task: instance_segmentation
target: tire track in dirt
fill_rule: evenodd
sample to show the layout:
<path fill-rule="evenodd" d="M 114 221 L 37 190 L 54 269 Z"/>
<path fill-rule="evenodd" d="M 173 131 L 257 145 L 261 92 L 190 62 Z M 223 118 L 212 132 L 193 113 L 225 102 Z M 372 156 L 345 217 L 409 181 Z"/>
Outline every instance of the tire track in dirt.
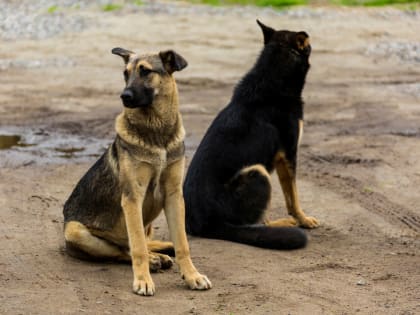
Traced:
<path fill-rule="evenodd" d="M 354 177 L 344 176 L 330 171 L 329 164 L 336 163 L 344 165 L 355 164 L 372 167 L 382 162 L 380 160 L 374 159 L 363 159 L 348 157 L 342 157 L 331 155 L 319 155 L 311 152 L 301 153 L 301 171 L 303 175 L 318 183 L 321 186 L 327 187 L 340 194 L 345 198 L 356 202 L 369 211 L 380 215 L 389 222 L 397 225 L 412 232 L 410 235 L 414 236 L 418 236 L 420 231 L 420 217 L 412 210 L 404 206 L 390 200 L 384 195 L 366 188 L 363 183 Z"/>

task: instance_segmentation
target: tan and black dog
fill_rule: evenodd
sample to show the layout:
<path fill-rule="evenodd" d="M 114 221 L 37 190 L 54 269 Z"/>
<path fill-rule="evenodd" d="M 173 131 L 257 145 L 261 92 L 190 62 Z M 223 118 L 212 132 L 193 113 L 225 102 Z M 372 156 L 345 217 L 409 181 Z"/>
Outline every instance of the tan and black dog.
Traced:
<path fill-rule="evenodd" d="M 125 110 L 116 118 L 116 128 L 117 136 L 112 144 L 102 156 L 81 179 L 64 206 L 65 227 L 64 232 L 67 250 L 72 256 L 102 260 L 131 261 L 134 275 L 133 289 L 135 293 L 142 295 L 154 295 L 155 287 L 149 271 L 158 269 L 171 267 L 172 261 L 170 257 L 158 252 L 173 251 L 173 243 L 167 242 L 151 241 L 151 223 L 158 215 L 164 209 L 169 228 L 170 236 L 174 244 L 176 260 L 179 265 L 182 276 L 191 289 L 205 290 L 211 288 L 211 284 L 207 277 L 197 271 L 191 260 L 185 229 L 185 212 L 182 185 L 185 161 L 184 152 L 184 130 L 178 104 L 178 93 L 176 83 L 171 73 L 181 70 L 187 66 L 185 59 L 173 51 L 165 51 L 157 54 L 139 55 L 121 48 L 113 48 L 112 53 L 121 56 L 125 63 L 124 75 L 126 86 L 121 95 Z"/>

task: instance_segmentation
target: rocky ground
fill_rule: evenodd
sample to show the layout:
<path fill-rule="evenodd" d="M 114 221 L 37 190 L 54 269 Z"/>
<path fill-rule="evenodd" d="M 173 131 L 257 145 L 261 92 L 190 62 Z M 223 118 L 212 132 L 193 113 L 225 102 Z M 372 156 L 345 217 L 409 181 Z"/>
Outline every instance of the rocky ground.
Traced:
<path fill-rule="evenodd" d="M 374 9 L 309 7 L 280 11 L 269 9 L 195 6 L 179 1 L 145 1 L 141 6 L 127 3 L 119 10 L 104 12 L 105 1 L 8 1 L 0 2 L 0 239 L 0 314 L 114 314 L 118 313 L 185 314 L 420 314 L 419 260 L 420 202 L 420 44 L 417 31 L 420 27 L 420 12 L 387 8 Z M 320 228 L 308 232 L 310 239 L 307 249 L 289 252 L 264 250 L 232 243 L 190 237 L 190 244 L 195 265 L 212 280 L 214 288 L 206 293 L 186 290 L 177 268 L 153 276 L 158 291 L 152 299 L 131 294 L 131 266 L 80 262 L 68 257 L 63 252 L 62 205 L 78 180 L 113 138 L 113 118 L 122 110 L 118 96 L 123 86 L 121 59 L 109 54 L 112 47 L 120 46 L 140 52 L 175 49 L 189 61 L 189 67 L 176 75 L 179 85 L 182 111 L 187 132 L 187 159 L 191 158 L 204 132 L 216 114 L 228 101 L 235 83 L 251 67 L 262 45 L 261 34 L 255 23 L 256 17 L 276 28 L 308 31 L 312 41 L 311 69 L 305 90 L 305 130 L 300 152 L 298 178 L 301 202 L 307 213 L 323 222 Z M 274 191 L 270 219 L 285 216 L 284 202 L 277 180 L 273 177 Z M 166 223 L 160 216 L 155 226 L 156 237 L 168 239 Z"/>

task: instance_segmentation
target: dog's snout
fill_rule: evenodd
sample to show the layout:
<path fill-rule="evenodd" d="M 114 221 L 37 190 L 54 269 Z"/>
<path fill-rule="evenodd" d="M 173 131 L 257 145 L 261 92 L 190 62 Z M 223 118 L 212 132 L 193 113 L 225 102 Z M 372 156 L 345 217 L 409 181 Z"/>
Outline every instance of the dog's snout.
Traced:
<path fill-rule="evenodd" d="M 128 89 L 124 90 L 120 96 L 123 101 L 132 101 L 134 99 L 134 95 L 133 91 L 132 91 Z"/>
<path fill-rule="evenodd" d="M 124 89 L 120 96 L 122 101 L 123 105 L 128 108 L 144 108 L 150 106 L 153 102 L 154 94 L 153 96 L 154 88 L 147 88 L 143 86 L 139 86 L 137 87 L 128 87 Z"/>

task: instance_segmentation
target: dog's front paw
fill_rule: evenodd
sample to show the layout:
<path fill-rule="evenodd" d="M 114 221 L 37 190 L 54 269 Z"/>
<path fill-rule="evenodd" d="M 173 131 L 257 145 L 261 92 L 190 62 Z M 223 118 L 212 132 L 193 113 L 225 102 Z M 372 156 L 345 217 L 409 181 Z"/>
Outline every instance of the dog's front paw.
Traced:
<path fill-rule="evenodd" d="M 195 290 L 207 290 L 213 287 L 209 279 L 204 275 L 199 274 L 201 273 L 196 273 L 191 276 L 183 276 L 183 277 L 190 289 Z"/>
<path fill-rule="evenodd" d="M 134 293 L 144 296 L 150 296 L 154 295 L 155 291 L 155 286 L 153 281 L 150 275 L 145 275 L 141 276 L 135 276 L 133 284 L 133 289 Z"/>
<path fill-rule="evenodd" d="M 316 218 L 312 217 L 304 217 L 299 219 L 299 226 L 301 227 L 310 229 L 318 227 L 320 224 L 318 220 Z"/>

